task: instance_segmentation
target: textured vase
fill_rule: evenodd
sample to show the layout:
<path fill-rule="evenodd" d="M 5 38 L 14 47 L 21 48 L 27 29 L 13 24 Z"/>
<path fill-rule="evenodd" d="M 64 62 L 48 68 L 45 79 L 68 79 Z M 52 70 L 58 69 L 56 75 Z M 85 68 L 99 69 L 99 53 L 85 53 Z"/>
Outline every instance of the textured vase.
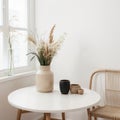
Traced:
<path fill-rule="evenodd" d="M 52 70 L 51 72 L 50 66 L 40 66 L 40 70 L 36 73 L 36 85 L 37 91 L 42 92 L 52 92 L 53 90 L 54 76 Z"/>
<path fill-rule="evenodd" d="M 69 93 L 70 85 L 70 81 L 68 80 L 60 80 L 59 87 L 60 85 L 60 90 L 62 94 L 68 94 Z"/>

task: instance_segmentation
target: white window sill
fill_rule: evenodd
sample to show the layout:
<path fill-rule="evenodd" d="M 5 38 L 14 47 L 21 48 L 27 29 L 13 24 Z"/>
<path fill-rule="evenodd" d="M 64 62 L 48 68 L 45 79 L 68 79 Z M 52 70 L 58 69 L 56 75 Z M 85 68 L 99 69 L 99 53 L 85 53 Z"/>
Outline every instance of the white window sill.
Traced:
<path fill-rule="evenodd" d="M 18 73 L 20 74 L 15 74 L 11 76 L 0 77 L 0 83 L 3 82 L 9 81 L 17 79 L 22 78 L 33 75 L 35 75 L 36 71 L 28 71 L 30 72 Z"/>

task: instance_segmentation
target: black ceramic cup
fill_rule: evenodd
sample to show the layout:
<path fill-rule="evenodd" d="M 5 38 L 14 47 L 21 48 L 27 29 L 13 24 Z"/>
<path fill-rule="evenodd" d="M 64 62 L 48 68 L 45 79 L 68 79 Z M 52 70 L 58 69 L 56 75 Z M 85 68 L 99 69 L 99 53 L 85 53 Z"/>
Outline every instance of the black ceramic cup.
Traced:
<path fill-rule="evenodd" d="M 60 90 L 61 93 L 64 94 L 68 94 L 70 89 L 70 81 L 68 80 L 63 79 L 65 80 L 60 80 L 59 84 Z"/>

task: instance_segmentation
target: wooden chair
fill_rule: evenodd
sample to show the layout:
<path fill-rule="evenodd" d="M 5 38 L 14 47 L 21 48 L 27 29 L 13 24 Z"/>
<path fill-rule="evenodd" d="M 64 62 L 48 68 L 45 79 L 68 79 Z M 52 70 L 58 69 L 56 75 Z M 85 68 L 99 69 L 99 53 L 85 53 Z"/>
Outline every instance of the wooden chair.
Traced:
<path fill-rule="evenodd" d="M 101 105 L 99 106 L 93 106 L 93 107 L 88 109 L 88 120 L 92 120 L 92 117 L 94 117 L 94 120 L 97 120 L 97 118 L 104 118 L 112 120 L 120 120 L 120 71 L 116 70 L 99 70 L 97 71 L 96 71 L 91 75 L 89 88 L 95 90 L 98 88 L 99 88 L 99 92 L 102 98 L 101 101 Z M 101 82 L 103 83 L 100 83 Z"/>
<path fill-rule="evenodd" d="M 17 120 L 21 120 L 22 113 L 23 114 L 30 112 L 31 111 L 26 111 L 24 110 L 18 109 L 17 116 Z M 62 120 L 65 120 L 65 114 L 66 113 L 62 112 Z M 44 114 L 44 116 L 43 120 L 45 120 L 47 114 Z M 56 120 L 58 119 L 54 119 L 52 120 Z"/>

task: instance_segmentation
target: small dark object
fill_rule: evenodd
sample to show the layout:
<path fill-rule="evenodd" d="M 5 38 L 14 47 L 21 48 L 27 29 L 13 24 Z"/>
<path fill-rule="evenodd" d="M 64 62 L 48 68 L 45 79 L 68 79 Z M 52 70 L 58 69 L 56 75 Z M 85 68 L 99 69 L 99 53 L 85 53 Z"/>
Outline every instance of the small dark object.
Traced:
<path fill-rule="evenodd" d="M 60 85 L 60 90 L 62 94 L 68 94 L 70 87 L 70 81 L 68 80 L 60 80 L 59 87 Z"/>

